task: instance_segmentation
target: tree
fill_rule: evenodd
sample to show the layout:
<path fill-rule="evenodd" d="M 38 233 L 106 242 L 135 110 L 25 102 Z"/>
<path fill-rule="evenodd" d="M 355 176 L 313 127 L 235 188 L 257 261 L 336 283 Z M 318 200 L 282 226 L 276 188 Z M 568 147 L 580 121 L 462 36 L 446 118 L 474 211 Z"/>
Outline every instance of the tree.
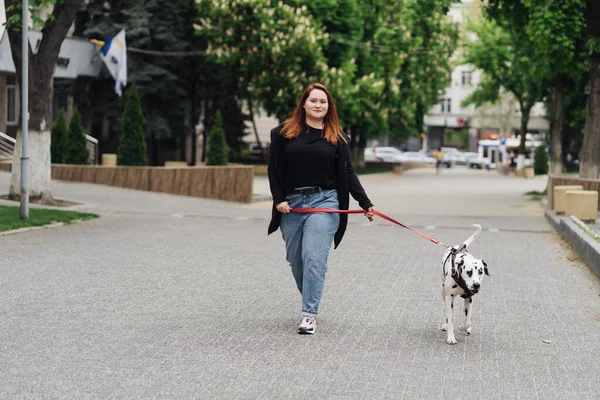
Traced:
<path fill-rule="evenodd" d="M 537 1 L 525 0 L 490 0 L 486 10 L 488 16 L 513 30 L 519 31 L 521 37 L 527 36 L 533 45 L 534 57 L 530 61 L 541 66 L 540 70 L 548 75 L 543 78 L 550 82 L 550 127 L 551 149 L 551 171 L 556 174 L 562 173 L 564 157 L 563 142 L 567 141 L 565 137 L 568 131 L 565 127 L 570 123 L 566 120 L 571 98 L 567 93 L 572 84 L 586 69 L 584 41 L 585 19 L 585 0 L 541 0 Z"/>
<path fill-rule="evenodd" d="M 66 164 L 85 165 L 89 164 L 89 151 L 87 146 L 87 142 L 81 121 L 80 115 L 78 109 L 75 108 L 69 125 L 69 129 L 66 142 L 66 150 L 64 162 Z"/>
<path fill-rule="evenodd" d="M 118 165 L 127 166 L 144 166 L 148 165 L 148 159 L 146 147 L 146 136 L 144 132 L 144 117 L 142 113 L 140 101 L 138 94 L 136 85 L 134 83 L 128 91 L 127 98 L 123 115 L 121 133 L 119 139 L 117 158 Z"/>
<path fill-rule="evenodd" d="M 600 177 L 600 1 L 596 0 L 587 0 L 586 18 L 587 26 L 589 76 L 586 91 L 587 96 L 586 120 L 580 164 L 580 170 L 579 175 L 584 178 L 597 179 Z"/>
<path fill-rule="evenodd" d="M 57 119 L 52 127 L 51 132 L 51 162 L 53 163 L 60 164 L 64 163 L 67 145 L 68 135 L 68 127 L 63 107 L 61 108 L 58 113 Z"/>
<path fill-rule="evenodd" d="M 34 20 L 38 25 L 43 25 L 42 36 L 35 54 L 29 47 L 29 74 L 28 78 L 29 118 L 28 122 L 30 162 L 30 199 L 37 199 L 52 200 L 51 187 L 51 152 L 50 148 L 51 136 L 50 132 L 52 95 L 52 85 L 54 70 L 61 45 L 67 34 L 75 18 L 81 0 L 35 0 L 29 2 L 31 11 L 34 7 L 41 8 L 53 6 L 53 10 L 46 21 Z M 5 7 L 7 19 L 7 30 L 18 81 L 22 88 L 22 41 L 20 29 L 21 21 L 21 0 L 5 0 Z M 20 130 L 17 134 L 17 140 L 13 162 L 9 195 L 11 199 L 20 199 L 21 151 L 21 135 Z"/>
<path fill-rule="evenodd" d="M 478 106 L 486 102 L 497 102 L 502 90 L 507 90 L 513 94 L 519 105 L 521 116 L 520 143 L 517 169 L 522 169 L 524 165 L 524 160 L 527 129 L 531 110 L 536 103 L 542 101 L 546 92 L 547 85 L 544 78 L 549 74 L 542 70 L 543 66 L 533 63 L 532 58 L 534 44 L 517 30 L 511 31 L 504 28 L 492 20 L 481 20 L 476 23 L 469 23 L 469 29 L 478 36 L 476 40 L 467 40 L 464 46 L 464 63 L 473 65 L 483 71 L 483 77 L 476 90 L 463 101 L 463 105 L 474 104 Z"/>
<path fill-rule="evenodd" d="M 207 49 L 208 60 L 217 64 L 228 72 L 239 90 L 242 100 L 251 95 L 255 107 L 265 109 L 269 114 L 277 116 L 281 120 L 287 118 L 294 107 L 300 90 L 322 76 L 328 69 L 321 48 L 328 42 L 323 32 L 318 30 L 305 5 L 297 8 L 287 4 L 261 0 L 236 0 L 222 1 L 202 0 L 197 3 L 200 14 L 199 23 L 195 25 L 198 34 L 206 38 L 208 42 Z"/>
<path fill-rule="evenodd" d="M 205 0 L 198 3 L 201 17 L 195 29 L 208 41 L 208 60 L 229 73 L 233 82 L 239 82 L 239 98 L 251 100 L 253 107 L 264 109 L 281 120 L 289 116 L 300 92 L 307 84 L 317 81 L 327 85 L 336 100 L 341 121 L 347 133 L 351 134 L 355 157 L 360 157 L 368 137 L 393 133 L 397 135 L 416 134 L 421 131 L 424 115 L 429 106 L 438 102 L 438 91 L 448 85 L 450 72 L 448 57 L 454 50 L 456 29 L 445 17 L 451 0 L 390 2 L 383 0 L 358 1 L 350 0 L 328 0 L 307 4 L 298 0 L 289 0 L 277 3 L 265 0 L 250 0 L 214 1 Z"/>
<path fill-rule="evenodd" d="M 143 49 L 143 52 L 128 50 L 128 84 L 136 84 L 146 122 L 146 133 L 148 137 L 150 162 L 154 164 L 158 162 L 158 148 L 162 141 L 169 140 L 182 147 L 185 140 L 185 133 L 190 131 L 197 121 L 191 122 L 191 108 L 188 91 L 193 87 L 190 83 L 192 73 L 190 64 L 192 57 L 177 56 L 192 50 L 193 26 L 189 14 L 196 9 L 193 0 L 140 0 L 118 1 L 92 0 L 82 8 L 87 20 L 77 28 L 77 33 L 88 38 L 106 40 L 110 34 L 126 28 L 128 49 Z M 115 130 L 119 131 L 125 101 L 117 98 L 114 92 L 114 80 L 103 67 L 101 79 L 91 85 L 89 91 L 93 110 L 100 115 L 107 116 Z M 168 57 L 162 53 L 169 53 Z"/>
<path fill-rule="evenodd" d="M 221 114 L 218 110 L 210 130 L 208 145 L 207 160 L 206 165 L 213 166 L 227 165 L 228 161 L 228 155 L 224 132 L 223 131 Z"/>

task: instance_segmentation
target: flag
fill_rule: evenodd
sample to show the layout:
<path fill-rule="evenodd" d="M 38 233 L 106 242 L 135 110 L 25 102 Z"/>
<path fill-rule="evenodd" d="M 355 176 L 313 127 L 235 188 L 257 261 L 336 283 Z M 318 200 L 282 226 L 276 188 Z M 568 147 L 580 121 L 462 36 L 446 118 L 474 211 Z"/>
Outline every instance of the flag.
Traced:
<path fill-rule="evenodd" d="M 118 34 L 111 37 L 104 43 L 100 50 L 100 56 L 111 74 L 115 80 L 115 91 L 120 97 L 122 94 L 122 88 L 127 85 L 127 64 L 126 43 L 125 30 L 121 30 Z"/>

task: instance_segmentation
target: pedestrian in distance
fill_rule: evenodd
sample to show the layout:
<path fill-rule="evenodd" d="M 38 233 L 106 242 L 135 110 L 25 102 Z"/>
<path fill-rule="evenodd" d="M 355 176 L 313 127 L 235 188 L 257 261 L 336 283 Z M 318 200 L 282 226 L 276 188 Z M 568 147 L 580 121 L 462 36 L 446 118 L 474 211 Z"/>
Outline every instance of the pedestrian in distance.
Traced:
<path fill-rule="evenodd" d="M 436 162 L 436 174 L 438 174 L 440 173 L 443 166 L 443 163 L 444 153 L 440 147 L 435 153 L 434 155 Z"/>
<path fill-rule="evenodd" d="M 273 201 L 272 217 L 268 230 L 268 235 L 280 229 L 285 243 L 286 257 L 302 299 L 302 319 L 298 329 L 299 334 L 314 334 L 316 330 L 316 320 L 323 291 L 329 253 L 333 241 L 335 249 L 340 243 L 347 226 L 347 214 L 327 213 L 301 213 L 289 212 L 293 208 L 326 208 L 340 210 L 349 210 L 349 193 L 358 202 L 360 207 L 367 211 L 365 215 L 371 220 L 374 209 L 353 168 L 347 137 L 341 130 L 334 101 L 326 87 L 317 82 L 307 87 L 302 94 L 292 116 L 281 125 L 271 130 L 271 142 L 268 165 L 268 175 Z"/>

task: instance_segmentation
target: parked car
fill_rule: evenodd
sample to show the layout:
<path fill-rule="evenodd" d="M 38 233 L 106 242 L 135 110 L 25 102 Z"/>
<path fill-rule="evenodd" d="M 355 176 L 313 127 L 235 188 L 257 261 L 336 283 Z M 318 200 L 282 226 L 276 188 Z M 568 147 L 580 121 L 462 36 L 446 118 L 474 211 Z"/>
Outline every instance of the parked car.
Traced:
<path fill-rule="evenodd" d="M 452 162 L 456 165 L 466 165 L 467 163 L 467 159 L 462 152 L 454 151 L 449 153 L 445 153 L 444 161 L 448 160 L 448 161 Z"/>
<path fill-rule="evenodd" d="M 475 152 L 465 152 L 461 154 L 466 158 L 467 161 L 472 160 L 477 160 L 479 156 L 479 154 Z"/>
<path fill-rule="evenodd" d="M 403 154 L 401 151 L 396 148 L 392 147 L 377 147 L 373 148 L 369 148 L 365 149 L 364 156 L 365 161 L 396 162 L 400 161 L 399 157 Z"/>
<path fill-rule="evenodd" d="M 404 152 L 400 157 L 399 161 L 404 162 L 417 162 L 430 163 L 434 163 L 434 159 L 426 154 L 422 152 Z"/>

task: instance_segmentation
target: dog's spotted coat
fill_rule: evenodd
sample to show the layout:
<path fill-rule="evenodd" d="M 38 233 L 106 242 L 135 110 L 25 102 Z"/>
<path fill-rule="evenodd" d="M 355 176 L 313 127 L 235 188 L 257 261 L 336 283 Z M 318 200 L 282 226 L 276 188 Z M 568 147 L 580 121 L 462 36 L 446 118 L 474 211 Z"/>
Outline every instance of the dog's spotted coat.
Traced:
<path fill-rule="evenodd" d="M 464 331 L 467 335 L 471 334 L 471 316 L 472 296 L 477 293 L 480 289 L 484 274 L 489 276 L 487 265 L 483 260 L 474 257 L 466 251 L 477 237 L 481 231 L 481 225 L 474 225 L 477 231 L 460 246 L 456 246 L 452 249 L 448 249 L 445 253 L 442 260 L 443 273 L 442 280 L 442 297 L 444 304 L 444 316 L 442 322 L 441 329 L 447 332 L 447 344 L 453 344 L 457 343 L 454 333 L 453 312 L 455 296 L 460 296 L 464 298 L 465 321 L 463 325 L 459 326 L 459 330 Z M 456 280 L 464 282 L 464 284 L 459 285 Z M 460 286 L 466 287 L 466 291 Z"/>

